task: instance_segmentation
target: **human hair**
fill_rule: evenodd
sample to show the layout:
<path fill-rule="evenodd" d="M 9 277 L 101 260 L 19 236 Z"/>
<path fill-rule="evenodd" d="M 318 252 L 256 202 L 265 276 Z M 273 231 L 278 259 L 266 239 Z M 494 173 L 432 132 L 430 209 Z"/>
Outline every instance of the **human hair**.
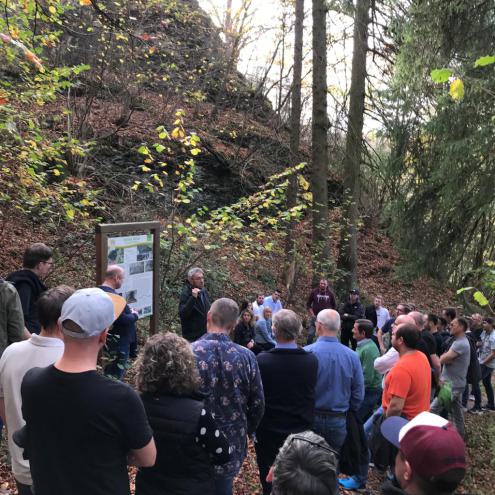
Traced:
<path fill-rule="evenodd" d="M 244 299 L 240 302 L 239 311 L 241 315 L 245 309 L 249 309 L 249 307 L 251 303 L 249 300 L 245 299 Z"/>
<path fill-rule="evenodd" d="M 247 308 L 243 309 L 245 310 L 241 310 L 239 318 L 239 322 L 244 322 L 243 318 L 244 314 L 248 314 L 250 315 L 250 319 L 248 323 L 249 326 L 254 327 L 255 321 L 254 312 Z"/>
<path fill-rule="evenodd" d="M 443 317 L 439 316 L 438 319 L 438 323 L 439 323 L 445 328 L 447 325 L 448 324 L 446 319 Z"/>
<path fill-rule="evenodd" d="M 212 323 L 216 326 L 230 331 L 234 326 L 237 320 L 239 312 L 239 308 L 236 302 L 228 298 L 219 298 L 211 306 L 210 311 Z"/>
<path fill-rule="evenodd" d="M 416 349 L 418 343 L 421 337 L 419 331 L 415 325 L 410 324 L 406 324 L 399 325 L 399 326 L 395 333 L 395 338 L 397 339 L 402 338 L 407 348 L 412 349 Z"/>
<path fill-rule="evenodd" d="M 275 334 L 275 338 L 279 338 L 284 341 L 288 341 L 295 340 L 299 334 L 302 328 L 301 321 L 297 314 L 294 311 L 286 309 L 282 309 L 273 316 L 273 329 Z"/>
<path fill-rule="evenodd" d="M 438 324 L 438 320 L 439 320 L 438 316 L 432 313 L 429 313 L 427 316 L 427 320 L 431 322 L 436 326 Z"/>
<path fill-rule="evenodd" d="M 469 326 L 468 321 L 463 317 L 457 317 L 456 319 L 459 324 L 463 327 L 463 331 L 465 332 L 468 330 Z"/>
<path fill-rule="evenodd" d="M 341 321 L 339 313 L 336 310 L 326 309 L 319 312 L 317 316 L 317 321 L 322 325 L 329 331 L 336 332 L 340 329 L 340 325 Z"/>
<path fill-rule="evenodd" d="M 269 307 L 264 307 L 262 314 L 264 319 L 265 318 L 265 314 L 268 313 L 272 314 L 273 313 L 271 308 Z"/>
<path fill-rule="evenodd" d="M 452 320 L 456 318 L 457 314 L 457 312 L 455 308 L 453 307 L 448 307 L 443 310 L 445 315 L 446 316 L 450 318 Z"/>
<path fill-rule="evenodd" d="M 44 330 L 48 332 L 56 327 L 58 320 L 60 317 L 63 304 L 75 291 L 75 289 L 66 285 L 61 285 L 47 290 L 40 295 L 36 303 L 38 318 L 39 322 Z"/>
<path fill-rule="evenodd" d="M 405 309 L 403 309 L 403 313 L 407 315 L 408 314 L 411 312 L 411 307 L 406 303 L 405 303 L 402 302 L 397 304 L 397 309 L 400 305 L 401 306 Z"/>
<path fill-rule="evenodd" d="M 409 317 L 410 316 L 414 319 L 416 326 L 419 330 L 422 330 L 424 326 L 425 320 L 425 315 L 422 313 L 418 311 L 414 310 L 409 313 Z"/>
<path fill-rule="evenodd" d="M 41 262 L 48 261 L 53 255 L 52 249 L 42 243 L 34 243 L 27 248 L 24 252 L 23 259 L 23 267 L 29 269 L 34 269 Z"/>
<path fill-rule="evenodd" d="M 373 324 L 370 320 L 366 319 L 359 319 L 355 322 L 357 325 L 357 327 L 360 333 L 364 333 L 366 338 L 368 339 L 372 337 L 374 328 Z"/>
<path fill-rule="evenodd" d="M 333 495 L 338 493 L 337 482 L 337 472 L 338 457 L 335 451 L 331 449 L 323 438 L 311 431 L 288 435 L 273 464 L 273 477 L 272 494 L 277 495 Z"/>
<path fill-rule="evenodd" d="M 492 326 L 493 326 L 495 321 L 493 317 L 488 317 L 484 319 L 485 322 Z"/>
<path fill-rule="evenodd" d="M 189 269 L 187 273 L 187 278 L 190 283 L 192 279 L 196 273 L 200 273 L 204 275 L 204 271 L 201 268 L 197 267 L 193 267 Z"/>
<path fill-rule="evenodd" d="M 124 270 L 123 268 L 117 265 L 113 264 L 108 266 L 105 272 L 105 279 L 110 279 L 121 274 Z"/>
<path fill-rule="evenodd" d="M 194 354 L 188 341 L 173 332 L 155 334 L 147 340 L 135 366 L 137 371 L 136 378 L 137 389 L 141 392 L 147 392 L 154 395 L 161 394 L 192 395 L 199 390 L 199 374 Z"/>

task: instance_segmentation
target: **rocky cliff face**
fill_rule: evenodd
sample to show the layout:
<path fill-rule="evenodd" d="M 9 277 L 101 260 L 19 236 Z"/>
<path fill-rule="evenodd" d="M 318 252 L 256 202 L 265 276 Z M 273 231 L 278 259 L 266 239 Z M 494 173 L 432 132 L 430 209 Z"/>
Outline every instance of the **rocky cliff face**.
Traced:
<path fill-rule="evenodd" d="M 111 195 L 127 198 L 129 189 L 138 176 L 143 160 L 137 151 L 140 145 L 156 142 L 156 128 L 162 125 L 169 129 L 173 126 L 176 109 L 184 109 L 186 130 L 196 132 L 201 138 L 201 154 L 195 158 L 197 165 L 196 184 L 200 185 L 199 200 L 211 208 L 228 203 L 262 185 L 268 176 L 283 169 L 289 163 L 288 134 L 273 112 L 270 104 L 255 87 L 233 68 L 217 29 L 195 0 L 149 0 L 118 3 L 106 1 L 96 2 L 96 6 L 78 6 L 67 13 L 67 24 L 72 27 L 64 31 L 61 44 L 49 54 L 52 63 L 60 65 L 84 64 L 89 66 L 71 90 L 52 105 L 44 109 L 43 117 L 53 132 L 66 132 L 66 122 L 55 117 L 66 106 L 72 113 L 72 134 L 80 140 L 94 142 L 89 157 L 72 165 L 73 173 L 82 176 L 90 175 L 105 185 L 112 178 Z M 162 160 L 173 162 L 182 160 L 181 150 L 174 149 L 173 156 L 161 156 Z M 145 201 L 160 202 L 154 196 Z M 172 179 L 167 186 L 174 188 Z"/>

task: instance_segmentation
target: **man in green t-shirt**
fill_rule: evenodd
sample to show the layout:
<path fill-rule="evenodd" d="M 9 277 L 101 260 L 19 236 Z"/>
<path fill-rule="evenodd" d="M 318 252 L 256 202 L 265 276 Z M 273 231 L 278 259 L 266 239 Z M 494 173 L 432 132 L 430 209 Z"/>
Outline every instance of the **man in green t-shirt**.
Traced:
<path fill-rule="evenodd" d="M 373 324 L 370 320 L 364 319 L 357 319 L 353 328 L 353 336 L 357 343 L 356 351 L 358 355 L 363 369 L 365 389 L 365 396 L 358 413 L 363 423 L 370 417 L 381 395 L 381 389 L 382 375 L 375 370 L 374 365 L 374 360 L 380 356 L 380 354 L 377 346 L 371 338 L 373 331 Z"/>
<path fill-rule="evenodd" d="M 377 346 L 371 338 L 373 333 L 374 325 L 370 320 L 364 319 L 357 319 L 354 323 L 352 334 L 357 343 L 356 352 L 360 360 L 364 377 L 365 392 L 364 399 L 357 413 L 360 420 L 364 423 L 372 414 L 381 396 L 381 388 L 382 376 L 374 369 L 374 361 L 380 354 Z M 343 478 L 339 479 L 339 484 L 344 488 L 348 490 L 356 490 L 365 488 L 367 479 L 368 467 L 368 462 L 365 462 L 357 468 L 358 473 L 348 478 Z"/>

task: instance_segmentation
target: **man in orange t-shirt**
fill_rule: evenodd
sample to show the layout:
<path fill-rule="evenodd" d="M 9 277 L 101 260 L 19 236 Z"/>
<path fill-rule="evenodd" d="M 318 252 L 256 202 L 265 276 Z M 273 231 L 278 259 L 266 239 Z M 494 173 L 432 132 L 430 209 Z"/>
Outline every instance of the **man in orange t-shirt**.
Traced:
<path fill-rule="evenodd" d="M 409 421 L 423 411 L 429 411 L 430 405 L 431 381 L 431 369 L 425 354 L 415 349 L 422 336 L 414 325 L 404 324 L 392 329 L 392 345 L 399 352 L 400 358 L 385 379 L 385 385 L 382 398 L 382 403 L 385 417 L 396 416 L 405 416 Z"/>

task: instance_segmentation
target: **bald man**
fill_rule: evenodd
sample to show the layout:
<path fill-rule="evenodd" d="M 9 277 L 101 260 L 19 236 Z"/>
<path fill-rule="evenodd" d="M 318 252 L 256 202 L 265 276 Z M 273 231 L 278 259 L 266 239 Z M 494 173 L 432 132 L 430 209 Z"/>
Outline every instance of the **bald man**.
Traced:
<path fill-rule="evenodd" d="M 130 350 L 130 344 L 135 339 L 136 327 L 136 322 L 138 318 L 138 312 L 130 307 L 126 304 L 124 310 L 119 317 L 114 323 L 109 333 L 107 341 L 107 346 L 114 360 L 104 368 L 105 375 L 119 379 L 122 379 L 126 371 Z M 108 293 L 118 294 L 117 290 L 121 288 L 125 278 L 125 273 L 124 269 L 117 265 L 108 265 L 103 283 L 99 288 Z"/>

